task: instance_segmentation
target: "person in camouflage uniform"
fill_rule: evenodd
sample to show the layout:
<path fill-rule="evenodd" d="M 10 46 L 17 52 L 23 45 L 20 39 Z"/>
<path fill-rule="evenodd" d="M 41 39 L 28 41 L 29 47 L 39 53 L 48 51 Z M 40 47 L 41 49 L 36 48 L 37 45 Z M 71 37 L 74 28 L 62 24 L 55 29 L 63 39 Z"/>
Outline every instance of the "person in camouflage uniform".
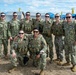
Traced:
<path fill-rule="evenodd" d="M 5 57 L 7 57 L 8 51 L 8 47 L 7 49 L 8 43 L 8 37 L 9 39 L 11 35 L 8 29 L 8 24 L 5 20 L 5 13 L 2 12 L 1 14 L 0 27 L 0 55 L 1 55 L 2 43 L 4 47 L 3 55 L 4 53 Z"/>
<path fill-rule="evenodd" d="M 45 15 L 45 21 L 43 23 L 43 32 L 42 33 L 46 41 L 49 46 L 49 51 L 47 50 L 49 52 L 50 62 L 53 60 L 53 48 L 52 35 L 51 28 L 52 24 L 52 20 L 50 20 L 50 16 L 47 12 Z M 48 56 L 48 53 L 47 54 Z"/>
<path fill-rule="evenodd" d="M 41 34 L 39 34 L 39 28 L 35 28 L 33 29 L 33 33 L 34 34 L 30 35 L 29 40 L 29 45 L 30 55 L 32 56 L 30 56 L 33 60 L 33 66 L 38 67 L 40 67 L 41 70 L 39 75 L 44 75 L 44 70 L 46 66 L 46 55 L 47 45 L 45 40 Z"/>
<path fill-rule="evenodd" d="M 13 12 L 13 19 L 9 22 L 8 23 L 8 27 L 11 33 L 10 44 L 11 45 L 15 37 L 18 33 L 19 32 L 20 22 L 17 18 L 18 17 L 17 12 Z"/>
<path fill-rule="evenodd" d="M 62 22 L 60 20 L 60 16 L 57 12 L 57 14 L 55 14 L 55 20 L 52 25 L 52 32 L 54 36 L 55 34 L 55 38 L 54 42 L 57 56 L 57 59 L 54 60 L 59 62 L 58 63 L 58 64 L 62 64 L 63 62 L 63 41 L 62 36 L 63 38 L 63 33 Z"/>
<path fill-rule="evenodd" d="M 42 26 L 43 20 L 41 19 L 41 15 L 38 11 L 38 13 L 36 13 L 36 19 L 32 19 L 33 21 L 33 28 L 38 27 L 40 29 L 40 33 L 42 33 L 43 29 L 43 24 Z"/>
<path fill-rule="evenodd" d="M 66 22 L 63 23 L 63 27 L 65 39 L 64 38 L 65 47 L 64 45 L 65 51 L 65 57 L 67 62 L 62 65 L 65 66 L 69 66 L 71 61 L 72 64 L 74 66 L 70 69 L 74 72 L 76 72 L 76 35 L 75 37 L 76 33 L 76 24 L 73 20 L 72 22 L 72 17 L 71 13 L 67 13 L 66 16 Z"/>
<path fill-rule="evenodd" d="M 11 47 L 12 52 L 11 57 L 11 62 L 13 66 L 8 72 L 12 72 L 11 71 L 16 69 L 18 64 L 18 63 L 22 66 L 26 65 L 26 64 L 29 59 L 27 55 L 28 49 L 28 40 L 27 35 L 26 37 L 23 30 L 20 30 L 19 33 L 18 37 L 13 41 L 12 48 Z"/>
<path fill-rule="evenodd" d="M 22 20 L 21 21 L 20 30 L 25 30 L 23 31 L 29 34 L 31 34 L 32 30 L 32 20 L 30 18 L 30 12 L 26 12 L 26 18 Z"/>

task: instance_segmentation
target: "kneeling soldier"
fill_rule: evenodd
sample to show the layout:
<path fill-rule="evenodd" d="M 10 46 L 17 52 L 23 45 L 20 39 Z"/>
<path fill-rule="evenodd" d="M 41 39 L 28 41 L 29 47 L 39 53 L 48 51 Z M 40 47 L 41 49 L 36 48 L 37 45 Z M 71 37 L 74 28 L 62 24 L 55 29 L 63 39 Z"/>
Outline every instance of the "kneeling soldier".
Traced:
<path fill-rule="evenodd" d="M 24 35 L 24 31 L 22 30 L 20 30 L 19 33 L 18 37 L 15 39 L 12 45 L 11 54 L 12 52 L 11 57 L 11 62 L 13 66 L 9 71 L 10 73 L 13 69 L 14 71 L 16 67 L 17 67 L 18 63 L 22 66 L 24 66 L 27 62 L 29 59 L 27 55 L 28 49 L 28 38 Z"/>

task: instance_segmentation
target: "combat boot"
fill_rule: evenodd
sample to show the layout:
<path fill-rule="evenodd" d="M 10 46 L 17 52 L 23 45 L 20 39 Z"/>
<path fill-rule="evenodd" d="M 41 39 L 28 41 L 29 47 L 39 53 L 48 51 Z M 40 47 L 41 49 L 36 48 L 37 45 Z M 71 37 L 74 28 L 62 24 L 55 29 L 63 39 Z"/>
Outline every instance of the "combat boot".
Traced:
<path fill-rule="evenodd" d="M 12 67 L 8 70 L 8 73 L 11 73 L 12 71 L 16 71 L 17 69 L 18 68 L 14 66 Z"/>
<path fill-rule="evenodd" d="M 44 75 L 44 70 L 41 70 L 40 73 L 40 75 Z"/>
<path fill-rule="evenodd" d="M 57 65 L 62 66 L 63 65 L 63 61 L 59 61 L 57 64 Z"/>
<path fill-rule="evenodd" d="M 74 72 L 76 72 L 76 65 L 75 65 L 70 69 Z"/>
<path fill-rule="evenodd" d="M 70 66 L 71 64 L 71 62 L 67 62 L 62 65 L 63 66 Z"/>
<path fill-rule="evenodd" d="M 61 60 L 59 59 L 54 59 L 53 61 L 57 63 Z"/>

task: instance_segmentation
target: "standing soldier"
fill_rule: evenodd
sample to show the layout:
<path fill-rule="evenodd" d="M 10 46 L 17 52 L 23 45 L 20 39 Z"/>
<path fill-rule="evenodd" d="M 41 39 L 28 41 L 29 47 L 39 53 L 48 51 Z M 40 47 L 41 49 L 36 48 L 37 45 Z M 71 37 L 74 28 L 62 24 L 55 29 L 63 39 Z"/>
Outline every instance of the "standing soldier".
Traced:
<path fill-rule="evenodd" d="M 71 61 L 72 65 L 74 66 L 70 69 L 74 72 L 76 72 L 76 24 L 73 20 L 72 22 L 72 17 L 71 13 L 67 13 L 66 16 L 66 22 L 63 23 L 63 27 L 65 39 L 64 38 L 65 47 L 64 45 L 65 51 L 65 57 L 67 62 L 62 65 L 64 66 L 69 66 Z M 75 46 L 74 47 L 74 45 L 75 45 Z"/>
<path fill-rule="evenodd" d="M 12 45 L 12 42 L 17 34 L 18 34 L 19 30 L 20 22 L 17 18 L 18 18 L 17 12 L 13 12 L 13 18 L 8 24 L 9 29 L 11 33 L 11 39 L 10 37 L 11 42 L 10 42 Z"/>
<path fill-rule="evenodd" d="M 21 21 L 20 30 L 25 30 L 23 31 L 29 34 L 32 32 L 32 20 L 30 18 L 30 12 L 26 12 L 26 18 Z"/>
<path fill-rule="evenodd" d="M 11 62 L 13 66 L 8 72 L 10 72 L 16 69 L 17 69 L 18 62 L 21 66 L 27 65 L 26 64 L 29 59 L 27 55 L 28 49 L 28 40 L 27 35 L 26 37 L 23 30 L 20 30 L 19 33 L 18 37 L 14 40 L 11 48 L 12 48 L 11 61 Z"/>
<path fill-rule="evenodd" d="M 33 28 L 36 27 L 38 27 L 40 29 L 40 33 L 42 33 L 43 29 L 43 24 L 42 26 L 43 20 L 41 18 L 41 14 L 40 13 L 36 13 L 36 19 L 33 19 Z"/>
<path fill-rule="evenodd" d="M 38 67 L 39 65 L 41 70 L 39 75 L 44 75 L 44 71 L 46 64 L 46 55 L 47 45 L 45 40 L 41 34 L 39 34 L 39 28 L 34 28 L 33 33 L 34 34 L 29 37 L 29 48 L 31 55 L 30 53 L 32 60 L 33 58 L 33 65 L 37 67 Z"/>
<path fill-rule="evenodd" d="M 52 34 L 51 30 L 52 22 L 50 19 L 50 16 L 47 12 L 45 15 L 45 21 L 43 23 L 43 32 L 42 33 L 46 41 L 49 46 L 49 51 L 50 63 L 53 59 L 53 45 L 52 38 Z M 47 54 L 48 56 L 48 53 Z"/>
<path fill-rule="evenodd" d="M 55 16 L 55 20 L 57 21 L 53 22 L 52 27 L 52 32 L 55 36 L 55 40 L 54 41 L 56 42 L 54 42 L 57 56 L 57 59 L 54 60 L 59 62 L 58 63 L 58 64 L 62 64 L 63 60 L 63 38 L 62 40 L 63 35 L 62 22 L 60 20 L 60 15 L 57 13 Z"/>
<path fill-rule="evenodd" d="M 7 58 L 8 50 L 7 45 L 8 47 L 8 39 L 10 36 L 10 32 L 8 30 L 8 26 L 6 21 L 5 20 L 5 13 L 1 13 L 0 28 L 0 49 L 3 49 L 2 48 L 2 43 L 4 47 L 4 51 L 3 52 L 6 58 Z M 0 56 L 1 54 L 1 50 L 0 51 Z"/>

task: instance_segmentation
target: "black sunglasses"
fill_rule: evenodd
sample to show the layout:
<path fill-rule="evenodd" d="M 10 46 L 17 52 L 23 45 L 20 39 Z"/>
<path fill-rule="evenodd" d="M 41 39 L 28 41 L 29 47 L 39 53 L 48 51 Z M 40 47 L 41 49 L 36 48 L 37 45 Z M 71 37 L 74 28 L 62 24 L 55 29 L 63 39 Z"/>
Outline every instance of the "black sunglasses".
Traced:
<path fill-rule="evenodd" d="M 38 33 L 40 31 L 33 31 L 34 33 Z"/>
<path fill-rule="evenodd" d="M 25 34 L 23 33 L 18 33 L 21 34 Z"/>
<path fill-rule="evenodd" d="M 67 16 L 66 18 L 71 18 L 71 16 Z"/>
<path fill-rule="evenodd" d="M 58 18 L 60 16 L 55 16 L 55 18 Z"/>

